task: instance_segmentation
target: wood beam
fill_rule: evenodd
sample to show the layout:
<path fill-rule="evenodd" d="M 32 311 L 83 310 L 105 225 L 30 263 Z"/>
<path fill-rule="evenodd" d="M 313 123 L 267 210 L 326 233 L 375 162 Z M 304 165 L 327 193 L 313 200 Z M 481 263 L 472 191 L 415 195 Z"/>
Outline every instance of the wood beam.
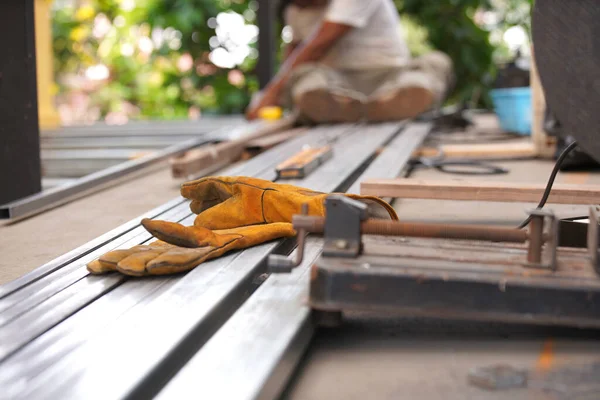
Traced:
<path fill-rule="evenodd" d="M 361 185 L 361 194 L 382 197 L 422 199 L 478 201 L 501 202 L 539 202 L 545 189 L 545 184 L 497 182 L 440 181 L 413 179 L 376 179 L 364 181 Z M 557 204 L 583 204 L 587 205 L 600 204 L 600 185 L 580 185 L 554 184 L 547 202 Z"/>

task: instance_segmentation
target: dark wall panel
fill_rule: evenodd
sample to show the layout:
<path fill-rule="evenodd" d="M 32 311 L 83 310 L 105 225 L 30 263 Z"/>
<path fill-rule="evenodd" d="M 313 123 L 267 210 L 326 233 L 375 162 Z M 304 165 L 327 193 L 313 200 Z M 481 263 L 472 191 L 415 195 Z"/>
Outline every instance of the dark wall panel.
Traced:
<path fill-rule="evenodd" d="M 39 143 L 39 129 L 38 120 L 34 20 L 34 0 L 1 0 L 0 5 L 0 205 L 8 202 L 41 191 Z"/>

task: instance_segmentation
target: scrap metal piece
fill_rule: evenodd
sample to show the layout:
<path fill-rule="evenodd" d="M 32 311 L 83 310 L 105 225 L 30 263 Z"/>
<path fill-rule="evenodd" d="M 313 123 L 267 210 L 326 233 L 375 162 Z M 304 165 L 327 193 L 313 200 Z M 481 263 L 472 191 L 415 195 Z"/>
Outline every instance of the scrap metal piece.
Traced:
<path fill-rule="evenodd" d="M 495 390 L 499 390 L 515 388 L 522 388 L 527 385 L 528 377 L 528 370 L 516 368 L 512 366 L 503 364 L 498 365 L 476 368 L 469 373 L 468 378 L 469 383 L 482 389 Z"/>
<path fill-rule="evenodd" d="M 366 204 L 360 202 L 341 195 L 331 195 L 325 200 L 326 216 L 324 230 L 324 247 L 323 254 L 327 257 L 333 256 L 344 257 L 354 257 L 360 254 L 361 248 L 361 222 L 367 218 L 367 214 L 368 208 Z"/>

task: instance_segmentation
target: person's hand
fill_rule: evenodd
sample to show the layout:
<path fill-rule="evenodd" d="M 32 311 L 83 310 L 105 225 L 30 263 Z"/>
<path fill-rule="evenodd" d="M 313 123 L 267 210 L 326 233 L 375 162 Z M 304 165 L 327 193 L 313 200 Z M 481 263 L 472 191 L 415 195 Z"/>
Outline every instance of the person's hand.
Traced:
<path fill-rule="evenodd" d="M 245 114 L 247 120 L 253 120 L 258 118 L 258 114 L 261 108 L 279 105 L 279 91 L 276 87 L 272 86 L 268 86 L 261 92 L 257 93 L 253 96 L 251 101 L 247 109 Z"/>

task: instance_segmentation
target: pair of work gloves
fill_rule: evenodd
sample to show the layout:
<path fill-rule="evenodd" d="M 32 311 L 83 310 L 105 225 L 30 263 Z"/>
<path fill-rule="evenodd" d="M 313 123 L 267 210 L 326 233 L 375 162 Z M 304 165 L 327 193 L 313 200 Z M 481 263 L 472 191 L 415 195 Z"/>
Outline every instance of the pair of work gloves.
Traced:
<path fill-rule="evenodd" d="M 276 239 L 296 236 L 292 221 L 293 214 L 300 214 L 303 203 L 308 205 L 308 215 L 325 216 L 324 201 L 328 194 L 286 184 L 279 184 L 264 180 L 246 177 L 209 177 L 182 184 L 181 195 L 191 201 L 190 208 L 196 216 L 193 226 L 185 226 L 173 222 L 145 219 L 141 223 L 157 240 L 147 245 L 140 245 L 127 249 L 114 250 L 89 263 L 86 268 L 95 275 L 115 271 L 131 276 L 164 275 L 189 271 L 207 260 L 216 258 L 231 251 L 243 249 Z M 397 215 L 391 206 L 379 198 L 345 194 L 349 197 L 367 204 L 370 218 L 398 220 Z"/>

